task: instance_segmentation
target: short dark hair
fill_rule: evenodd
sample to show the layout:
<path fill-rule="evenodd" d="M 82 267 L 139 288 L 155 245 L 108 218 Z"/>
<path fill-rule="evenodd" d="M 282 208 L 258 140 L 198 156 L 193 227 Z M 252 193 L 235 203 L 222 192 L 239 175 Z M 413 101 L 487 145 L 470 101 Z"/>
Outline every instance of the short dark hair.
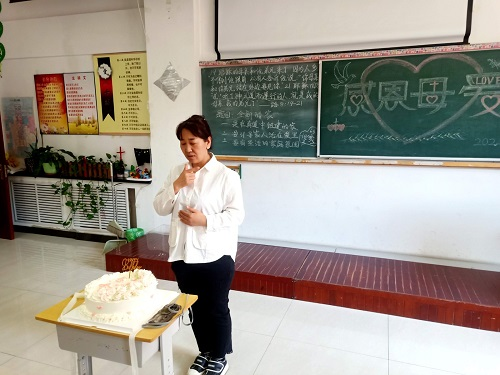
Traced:
<path fill-rule="evenodd" d="M 176 129 L 176 135 L 179 141 L 181 140 L 182 134 L 182 130 L 186 129 L 190 131 L 195 137 L 198 137 L 207 142 L 209 137 L 212 138 L 212 135 L 210 127 L 207 121 L 203 116 L 197 115 L 192 115 L 191 117 L 184 121 L 179 124 Z"/>

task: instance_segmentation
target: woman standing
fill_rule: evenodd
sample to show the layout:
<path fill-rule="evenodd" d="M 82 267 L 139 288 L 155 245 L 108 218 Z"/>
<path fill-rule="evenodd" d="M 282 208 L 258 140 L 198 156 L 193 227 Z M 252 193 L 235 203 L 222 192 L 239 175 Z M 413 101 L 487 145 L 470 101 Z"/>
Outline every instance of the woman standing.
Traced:
<path fill-rule="evenodd" d="M 244 209 L 239 175 L 218 161 L 211 152 L 212 134 L 208 123 L 203 116 L 194 115 L 177 126 L 176 135 L 180 142 L 180 147 L 188 163 L 175 167 L 154 199 L 154 207 L 159 216 L 172 214 L 169 241 L 169 258 L 180 289 L 183 293 L 198 295 L 198 300 L 193 306 L 193 330 L 200 353 L 188 371 L 188 375 L 224 375 L 228 368 L 225 356 L 232 352 L 231 327 L 231 319 L 228 303 L 228 296 L 234 273 L 234 265 L 238 241 L 238 226 L 242 223 L 244 216 Z"/>

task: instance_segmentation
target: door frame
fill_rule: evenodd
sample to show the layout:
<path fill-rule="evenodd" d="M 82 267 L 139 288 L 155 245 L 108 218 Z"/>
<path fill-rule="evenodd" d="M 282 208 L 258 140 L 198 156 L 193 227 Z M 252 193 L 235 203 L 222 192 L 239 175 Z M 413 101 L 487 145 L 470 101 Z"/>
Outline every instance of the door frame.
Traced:
<path fill-rule="evenodd" d="M 11 200 L 10 193 L 10 188 L 8 176 L 8 166 L 5 154 L 5 150 L 2 124 L 1 119 L 1 113 L 0 116 L 0 238 L 13 240 L 15 235 L 14 231 Z"/>

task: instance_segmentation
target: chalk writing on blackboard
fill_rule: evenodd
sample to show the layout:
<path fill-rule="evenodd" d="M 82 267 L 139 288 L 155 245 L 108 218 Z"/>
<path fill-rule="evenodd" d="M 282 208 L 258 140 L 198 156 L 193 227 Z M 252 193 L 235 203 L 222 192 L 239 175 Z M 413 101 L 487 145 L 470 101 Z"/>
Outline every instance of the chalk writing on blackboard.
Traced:
<path fill-rule="evenodd" d="M 436 133 L 461 116 L 474 102 L 482 91 L 479 87 L 470 99 L 453 110 L 451 114 L 446 114 L 441 118 L 434 121 L 429 130 L 425 130 L 421 133 L 408 137 L 395 130 L 381 115 L 380 111 L 376 109 L 366 90 L 367 77 L 378 68 L 389 64 L 391 68 L 398 67 L 406 69 L 411 73 L 417 73 L 430 63 L 439 59 L 450 59 L 459 61 L 469 66 L 481 75 L 483 68 L 473 59 L 463 54 L 434 55 L 427 58 L 417 65 L 401 59 L 386 59 L 373 63 L 364 70 L 361 76 L 361 87 L 364 99 L 371 113 L 380 125 L 384 129 L 396 139 L 408 144 Z M 456 90 L 449 90 L 447 77 L 433 75 L 432 77 L 420 77 L 418 84 L 418 91 L 410 93 L 410 97 L 418 98 L 413 108 L 401 103 L 408 98 L 409 80 L 380 82 L 378 99 L 390 111 L 394 110 L 395 106 L 400 103 L 406 110 L 415 110 L 422 109 L 426 110 L 425 116 L 432 115 L 444 108 L 448 107 L 448 97 L 456 94 Z"/>
<path fill-rule="evenodd" d="M 317 136 L 318 63 L 290 63 L 288 64 L 252 66 L 237 66 L 202 69 L 202 77 L 203 113 L 211 125 L 213 133 L 213 148 L 215 153 L 225 155 L 274 156 L 298 156 L 311 157 L 316 156 Z"/>
<path fill-rule="evenodd" d="M 498 50 L 468 52 L 360 59 L 322 62 L 322 90 L 320 117 L 320 155 L 385 156 L 483 158 L 500 158 L 500 94 L 500 62 Z"/>
<path fill-rule="evenodd" d="M 488 59 L 488 63 L 489 62 L 491 67 L 496 69 L 500 69 L 500 61 L 498 61 L 495 59 Z"/>

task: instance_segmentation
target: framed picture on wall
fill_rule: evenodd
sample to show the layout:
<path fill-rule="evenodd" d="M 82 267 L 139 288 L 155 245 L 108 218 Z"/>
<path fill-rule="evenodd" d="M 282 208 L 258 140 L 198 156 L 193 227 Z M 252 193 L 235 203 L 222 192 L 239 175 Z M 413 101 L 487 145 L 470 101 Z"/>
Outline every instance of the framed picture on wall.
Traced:
<path fill-rule="evenodd" d="M 126 53 L 94 55 L 93 58 L 97 99 L 99 128 L 100 134 L 150 134 L 150 122 L 148 106 L 148 84 L 146 57 L 146 52 L 132 52 Z"/>
<path fill-rule="evenodd" d="M 64 74 L 59 74 L 43 74 L 34 76 L 35 84 L 37 108 L 39 121 L 40 130 L 42 134 L 69 134 L 67 115 L 66 112 L 66 101 L 64 81 Z"/>
<path fill-rule="evenodd" d="M 5 135 L 5 151 L 8 156 L 7 161 L 11 172 L 14 172 L 25 169 L 25 160 L 30 150 L 30 145 L 35 146 L 36 142 L 36 128 L 34 119 L 33 104 L 33 97 L 6 97 L 2 99 L 3 126 Z"/>
<path fill-rule="evenodd" d="M 72 73 L 64 74 L 65 91 L 68 122 L 69 134 L 82 135 L 95 135 L 99 134 L 99 129 L 97 115 L 97 107 L 95 91 L 94 75 L 91 71 L 86 73 Z"/>

